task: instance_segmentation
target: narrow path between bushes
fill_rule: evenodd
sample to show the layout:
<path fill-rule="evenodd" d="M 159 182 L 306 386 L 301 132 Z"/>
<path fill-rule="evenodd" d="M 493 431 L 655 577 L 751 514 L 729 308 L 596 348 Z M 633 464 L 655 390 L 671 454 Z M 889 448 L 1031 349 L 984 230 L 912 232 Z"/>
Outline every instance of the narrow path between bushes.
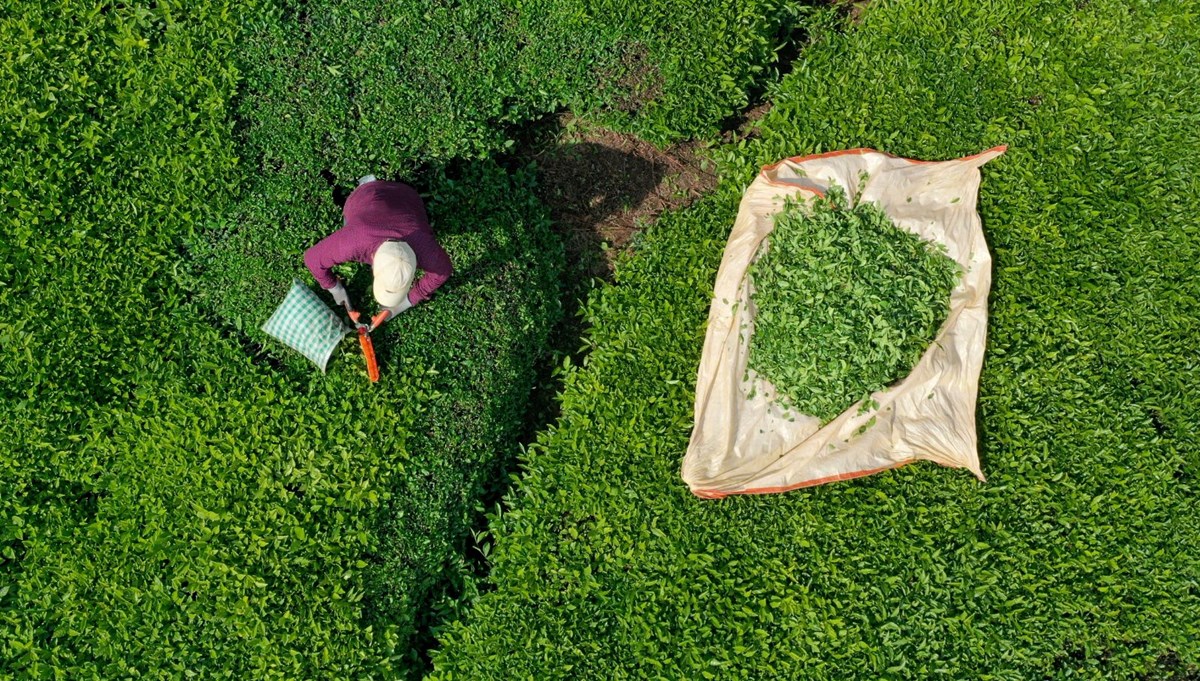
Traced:
<path fill-rule="evenodd" d="M 534 165 L 537 181 L 534 192 L 549 211 L 553 231 L 562 238 L 566 257 L 561 289 L 562 317 L 549 336 L 550 358 L 540 367 L 519 444 L 524 448 L 559 419 L 563 361 L 580 362 L 588 350 L 584 344 L 588 328 L 580 313 L 593 287 L 602 282 L 612 283 L 617 260 L 636 251 L 639 234 L 663 216 L 687 207 L 717 189 L 719 178 L 706 150 L 759 136 L 758 123 L 773 107 L 765 82 L 749 93 L 750 106 L 722 122 L 721 129 L 705 139 L 687 139 L 661 148 L 635 134 L 616 131 L 564 110 L 521 126 L 513 136 L 517 144 L 497 161 L 511 170 Z M 463 551 L 477 580 L 478 593 L 492 590 L 489 582 L 491 537 L 488 518 L 479 513 Z M 522 464 L 515 456 L 499 463 L 498 473 L 477 507 L 488 513 L 500 510 L 514 478 L 523 473 Z M 806 23 L 789 28 L 770 67 L 782 79 L 812 40 Z M 415 646 L 426 668 L 440 632 L 449 622 L 434 622 L 419 634 Z M 838 11 L 856 19 L 866 0 L 830 0 Z"/>
<path fill-rule="evenodd" d="M 557 231 L 562 235 L 569 255 L 569 270 L 578 276 L 608 278 L 616 255 L 628 249 L 637 231 L 664 211 L 682 207 L 713 188 L 718 180 L 702 156 L 703 142 L 691 140 L 661 149 L 631 134 L 615 132 L 589 123 L 567 112 L 548 119 L 515 154 L 517 160 L 536 164 L 539 182 L 538 195 L 549 208 Z"/>
<path fill-rule="evenodd" d="M 770 110 L 770 102 L 758 102 L 727 123 L 725 130 L 710 140 L 688 140 L 660 148 L 632 134 L 613 131 L 563 111 L 526 127 L 512 153 L 500 161 L 511 168 L 535 165 L 538 180 L 535 192 L 549 210 L 554 230 L 563 240 L 566 252 L 561 299 L 564 311 L 550 338 L 551 358 L 540 368 L 520 444 L 525 447 L 558 418 L 561 377 L 558 371 L 566 357 L 577 363 L 586 352 L 582 342 L 588 329 L 579 313 L 595 282 L 611 282 L 616 259 L 635 250 L 638 234 L 662 215 L 688 206 L 715 189 L 719 180 L 704 152 L 708 146 L 757 136 L 756 122 Z M 488 519 L 481 515 L 473 523 L 470 546 L 462 547 L 483 592 L 491 589 L 486 579 L 490 567 L 488 556 L 491 541 Z M 501 462 L 499 474 L 482 499 L 479 507 L 490 513 L 499 508 L 513 478 L 521 472 L 521 462 L 515 459 Z M 427 666 L 442 624 L 434 624 L 418 636 L 419 657 Z"/>

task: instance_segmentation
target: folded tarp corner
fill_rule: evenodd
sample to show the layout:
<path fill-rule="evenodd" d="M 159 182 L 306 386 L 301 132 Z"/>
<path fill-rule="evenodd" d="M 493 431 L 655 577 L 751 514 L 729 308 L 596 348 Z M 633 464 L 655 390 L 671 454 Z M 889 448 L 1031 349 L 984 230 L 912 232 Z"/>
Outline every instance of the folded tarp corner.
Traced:
<path fill-rule="evenodd" d="M 983 480 L 977 452 L 975 413 L 979 377 L 985 349 L 991 260 L 976 207 L 981 166 L 1005 152 L 1001 146 L 979 154 L 945 162 L 927 162 L 896 157 L 865 148 L 788 159 L 766 167 L 745 192 L 717 274 L 697 383 L 694 428 L 680 474 L 696 496 L 717 499 L 732 494 L 773 493 L 862 476 L 918 460 L 930 460 L 946 466 L 966 468 Z M 949 313 L 936 338 L 908 376 L 871 396 L 879 407 L 863 410 L 858 402 L 823 427 L 815 417 L 790 412 L 773 403 L 774 388 L 747 367 L 753 315 L 747 271 L 786 199 L 819 196 L 836 183 L 849 195 L 878 205 L 899 227 L 945 246 L 949 256 L 960 264 L 964 273 L 951 296 Z"/>

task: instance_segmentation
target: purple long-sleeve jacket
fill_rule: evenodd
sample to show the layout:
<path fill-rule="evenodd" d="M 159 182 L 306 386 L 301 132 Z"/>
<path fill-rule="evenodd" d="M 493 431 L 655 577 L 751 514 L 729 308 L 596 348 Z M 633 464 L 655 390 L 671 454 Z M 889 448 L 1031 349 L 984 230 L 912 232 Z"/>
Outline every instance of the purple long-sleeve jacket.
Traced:
<path fill-rule="evenodd" d="M 305 264 L 321 286 L 328 289 L 336 286 L 337 280 L 331 269 L 334 265 L 351 261 L 372 264 L 374 253 L 385 240 L 402 240 L 411 247 L 417 259 L 417 266 L 425 273 L 408 292 L 409 301 L 413 306 L 425 300 L 451 276 L 453 269 L 449 257 L 436 240 L 429 223 L 423 202 L 416 190 L 405 184 L 396 182 L 374 181 L 359 186 L 349 196 L 343 209 L 344 227 L 331 234 L 307 250 L 304 255 Z"/>

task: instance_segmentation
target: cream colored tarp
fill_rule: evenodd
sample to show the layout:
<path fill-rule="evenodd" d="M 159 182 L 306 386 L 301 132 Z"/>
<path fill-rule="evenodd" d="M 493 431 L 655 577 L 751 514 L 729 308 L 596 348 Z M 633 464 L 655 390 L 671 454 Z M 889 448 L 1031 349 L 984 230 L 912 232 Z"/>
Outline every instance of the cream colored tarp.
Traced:
<path fill-rule="evenodd" d="M 865 475 L 920 459 L 969 470 L 982 480 L 976 445 L 975 412 L 979 376 L 985 348 L 991 260 L 976 209 L 981 166 L 1006 151 L 1001 146 L 980 154 L 946 162 L 921 162 L 861 148 L 791 159 L 766 167 L 746 191 L 718 271 L 697 383 L 694 430 L 680 473 L 696 496 L 716 499 L 731 494 L 772 493 Z M 836 183 L 853 196 L 865 171 L 867 179 L 858 201 L 874 202 L 902 228 L 946 246 L 949 255 L 963 267 L 963 276 L 952 294 L 949 314 L 936 338 L 907 377 L 872 396 L 879 406 L 859 414 L 859 402 L 821 428 L 818 418 L 787 411 L 772 403 L 774 387 L 746 367 L 754 313 L 747 270 L 787 197 L 810 198 Z"/>

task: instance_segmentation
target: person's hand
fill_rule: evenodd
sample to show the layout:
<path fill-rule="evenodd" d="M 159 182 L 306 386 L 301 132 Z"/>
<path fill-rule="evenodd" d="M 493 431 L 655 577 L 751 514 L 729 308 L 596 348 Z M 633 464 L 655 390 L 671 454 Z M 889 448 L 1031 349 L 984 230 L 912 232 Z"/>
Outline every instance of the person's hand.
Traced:
<path fill-rule="evenodd" d="M 352 306 L 349 299 L 348 294 L 342 282 L 339 280 L 334 287 L 328 290 L 337 304 L 342 306 L 348 311 L 352 311 Z"/>
<path fill-rule="evenodd" d="M 384 323 L 399 314 L 413 307 L 406 296 L 401 302 L 394 306 L 385 308 L 372 319 L 371 330 L 378 328 Z"/>

